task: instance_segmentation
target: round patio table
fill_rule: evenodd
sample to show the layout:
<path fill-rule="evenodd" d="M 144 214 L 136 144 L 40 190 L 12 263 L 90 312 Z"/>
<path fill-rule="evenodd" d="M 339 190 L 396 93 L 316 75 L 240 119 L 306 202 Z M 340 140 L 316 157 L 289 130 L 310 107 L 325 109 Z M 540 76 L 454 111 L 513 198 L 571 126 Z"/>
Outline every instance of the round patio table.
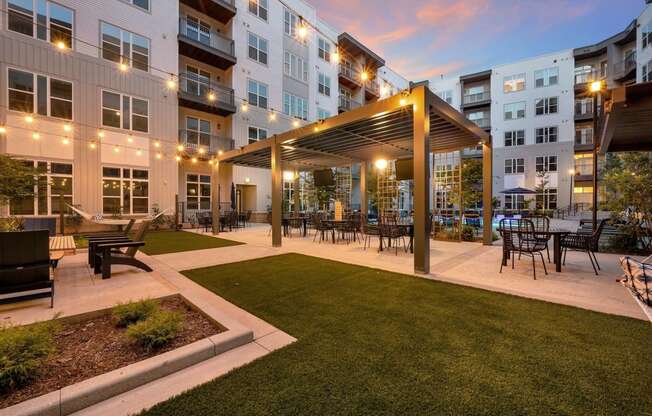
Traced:
<path fill-rule="evenodd" d="M 553 239 L 553 260 L 555 267 L 556 272 L 561 272 L 561 241 L 562 237 L 573 232 L 563 229 L 552 228 L 546 231 L 540 231 L 538 230 L 533 233 L 539 236 L 545 236 L 549 240 L 551 236 Z M 517 234 L 521 234 L 518 230 L 514 230 L 504 229 L 499 227 L 497 230 L 502 236 L 503 233 L 512 232 Z M 507 264 L 507 260 L 509 257 L 509 252 L 504 258 L 503 265 L 506 266 Z"/>

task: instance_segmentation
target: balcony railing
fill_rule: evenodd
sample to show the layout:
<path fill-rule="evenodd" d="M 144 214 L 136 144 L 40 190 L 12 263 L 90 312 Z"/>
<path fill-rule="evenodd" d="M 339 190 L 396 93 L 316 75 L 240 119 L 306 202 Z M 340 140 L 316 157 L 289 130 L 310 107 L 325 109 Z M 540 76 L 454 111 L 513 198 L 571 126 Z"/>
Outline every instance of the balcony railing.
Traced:
<path fill-rule="evenodd" d="M 589 117 L 593 115 L 593 105 L 592 101 L 589 100 L 588 102 L 576 102 L 575 105 L 575 116 L 578 117 Z"/>
<path fill-rule="evenodd" d="M 617 78 L 623 77 L 628 74 L 631 70 L 635 69 L 637 65 L 637 57 L 636 52 L 633 52 L 624 59 L 624 60 L 613 65 L 614 77 Z"/>
<path fill-rule="evenodd" d="M 579 176 L 593 175 L 593 167 L 592 160 L 587 160 L 589 161 L 580 163 L 576 161 L 575 166 L 575 174 Z"/>
<path fill-rule="evenodd" d="M 214 106 L 220 104 L 225 104 L 230 106 L 234 106 L 234 89 L 203 79 L 196 74 L 186 73 L 181 73 L 179 76 L 179 91 L 190 96 L 195 100 L 209 106 Z"/>
<path fill-rule="evenodd" d="M 179 34 L 184 37 L 229 55 L 235 56 L 234 41 L 220 32 L 218 32 L 211 28 L 206 28 L 197 22 L 181 17 L 179 20 Z"/>
<path fill-rule="evenodd" d="M 348 96 L 340 95 L 339 98 L 339 108 L 345 111 L 349 111 L 359 107 L 362 105 L 360 103 L 347 97 Z"/>
<path fill-rule="evenodd" d="M 595 80 L 599 80 L 600 78 L 598 71 L 592 68 L 593 69 L 578 70 L 577 68 L 575 71 L 575 84 L 578 85 L 585 84 L 591 82 Z"/>
<path fill-rule="evenodd" d="M 489 128 L 491 125 L 491 121 L 490 117 L 483 117 L 485 118 L 470 119 L 470 121 L 474 122 L 478 127 L 483 128 Z"/>
<path fill-rule="evenodd" d="M 183 130 L 179 130 L 179 143 L 183 145 L 187 153 L 190 153 L 209 156 L 214 155 L 221 151 L 223 152 L 235 149 L 234 140 L 220 136 L 201 132 L 181 129 Z"/>
<path fill-rule="evenodd" d="M 365 89 L 369 92 L 376 96 L 380 96 L 380 88 L 379 83 L 375 80 L 369 80 L 365 85 Z"/>
<path fill-rule="evenodd" d="M 490 100 L 491 99 L 491 95 L 489 91 L 484 92 L 472 94 L 465 94 L 463 98 L 463 103 L 468 105 Z"/>
<path fill-rule="evenodd" d="M 586 129 L 584 130 L 577 130 L 575 133 L 575 144 L 578 145 L 588 145 L 593 144 L 593 131 L 590 129 Z"/>
<path fill-rule="evenodd" d="M 355 69 L 352 67 L 343 63 L 339 63 L 339 74 L 344 77 L 358 84 L 362 83 L 361 82 L 361 79 L 360 72 Z"/>

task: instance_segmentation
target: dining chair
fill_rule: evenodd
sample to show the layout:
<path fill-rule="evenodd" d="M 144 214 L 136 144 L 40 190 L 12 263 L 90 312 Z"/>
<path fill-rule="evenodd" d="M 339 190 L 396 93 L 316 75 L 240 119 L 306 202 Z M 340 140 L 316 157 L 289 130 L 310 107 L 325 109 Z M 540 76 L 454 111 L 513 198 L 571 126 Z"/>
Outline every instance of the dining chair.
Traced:
<path fill-rule="evenodd" d="M 547 275 L 547 269 L 542 252 L 546 248 L 546 243 L 537 237 L 533 222 L 528 219 L 504 219 L 500 221 L 499 226 L 503 239 L 503 257 L 501 262 L 500 273 L 502 273 L 503 264 L 506 262 L 507 256 L 510 256 L 512 261 L 512 269 L 514 269 L 514 257 L 517 252 L 520 260 L 521 255 L 530 256 L 532 260 L 534 281 L 536 278 L 536 267 L 535 256 L 538 254 L 541 258 L 544 269 L 544 273 Z"/>

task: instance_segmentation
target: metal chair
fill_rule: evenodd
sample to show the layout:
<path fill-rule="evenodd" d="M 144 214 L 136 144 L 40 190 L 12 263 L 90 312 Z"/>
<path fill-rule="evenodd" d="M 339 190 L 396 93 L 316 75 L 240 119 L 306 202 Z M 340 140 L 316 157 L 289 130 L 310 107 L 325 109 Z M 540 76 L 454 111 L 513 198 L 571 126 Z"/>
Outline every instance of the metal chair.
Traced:
<path fill-rule="evenodd" d="M 598 250 L 599 240 L 607 220 L 601 220 L 595 231 L 590 234 L 577 233 L 571 233 L 562 237 L 561 242 L 561 247 L 563 251 L 563 263 L 565 266 L 566 255 L 568 250 L 582 252 L 586 252 L 588 255 L 593 268 L 596 275 L 598 275 L 598 270 L 601 270 L 599 263 L 595 254 Z"/>
<path fill-rule="evenodd" d="M 511 257 L 512 263 L 512 269 L 514 269 L 514 257 L 515 253 L 519 253 L 519 260 L 521 255 L 532 256 L 533 274 L 536 281 L 536 268 L 535 255 L 538 254 L 541 258 L 544 268 L 544 272 L 547 276 L 547 270 L 544 258 L 542 252 L 546 247 L 546 243 L 536 237 L 536 232 L 533 222 L 527 219 L 501 219 L 499 226 L 503 239 L 503 257 L 501 262 L 500 273 L 502 273 L 503 264 L 507 261 L 507 257 Z"/>
<path fill-rule="evenodd" d="M 551 260 L 549 250 L 549 243 L 550 237 L 547 233 L 550 229 L 550 220 L 547 216 L 539 215 L 527 217 L 527 219 L 533 222 L 536 234 L 535 236 L 545 242 L 548 261 L 550 264 Z"/>

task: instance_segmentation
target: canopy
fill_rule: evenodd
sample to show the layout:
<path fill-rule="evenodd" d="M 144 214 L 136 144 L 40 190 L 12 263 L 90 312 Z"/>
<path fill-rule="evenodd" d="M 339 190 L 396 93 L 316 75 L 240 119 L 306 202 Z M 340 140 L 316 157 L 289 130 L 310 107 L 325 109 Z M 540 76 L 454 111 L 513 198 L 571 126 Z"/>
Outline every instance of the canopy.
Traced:
<path fill-rule="evenodd" d="M 525 188 L 520 187 L 516 187 L 516 188 L 507 189 L 500 192 L 501 194 L 514 195 L 529 195 L 536 194 L 537 192 L 533 190 Z"/>

